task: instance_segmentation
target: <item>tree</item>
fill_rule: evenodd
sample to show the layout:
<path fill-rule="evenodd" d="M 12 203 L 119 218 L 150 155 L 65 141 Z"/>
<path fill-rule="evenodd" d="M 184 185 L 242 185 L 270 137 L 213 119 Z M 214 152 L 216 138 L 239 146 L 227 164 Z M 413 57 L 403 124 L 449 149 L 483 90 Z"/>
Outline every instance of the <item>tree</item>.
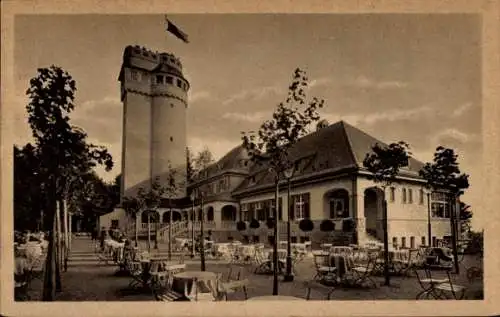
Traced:
<path fill-rule="evenodd" d="M 188 148 L 187 155 L 187 178 L 189 182 L 193 180 L 193 177 L 199 173 L 206 168 L 215 161 L 213 155 L 207 146 L 195 155 Z"/>
<path fill-rule="evenodd" d="M 169 214 L 168 237 L 168 256 L 170 261 L 172 254 L 172 225 L 173 221 L 172 208 L 172 200 L 178 192 L 178 190 L 185 185 L 177 181 L 177 171 L 170 166 L 169 168 L 166 179 L 165 187 L 163 187 L 164 192 L 163 192 L 168 199 L 169 207 Z M 155 245 L 157 249 L 157 238 L 156 236 Z"/>
<path fill-rule="evenodd" d="M 194 160 L 193 154 L 192 153 L 189 147 L 186 147 L 186 176 L 188 183 L 191 183 L 193 181 L 193 177 L 195 173 L 195 169 L 193 160 Z"/>
<path fill-rule="evenodd" d="M 272 119 L 264 121 L 257 132 L 251 131 L 247 133 L 242 132 L 243 147 L 247 150 L 250 160 L 258 166 L 264 166 L 274 173 L 276 190 L 275 197 L 275 210 L 273 218 L 278 222 L 279 199 L 278 201 L 279 182 L 284 171 L 293 165 L 289 158 L 289 149 L 295 145 L 300 138 L 308 133 L 309 126 L 320 119 L 317 110 L 323 107 L 324 100 L 319 100 L 315 97 L 308 101 L 305 94 L 308 84 L 308 80 L 305 71 L 297 68 L 294 73 L 291 85 L 289 86 L 288 95 L 285 102 L 279 103 L 272 116 Z M 278 295 L 278 259 L 277 254 L 278 226 L 276 222 L 274 229 L 274 234 L 275 238 L 273 258 L 274 268 L 273 295 Z M 291 254 L 287 258 L 287 273 L 291 270 L 291 261 Z M 289 221 L 288 223 L 288 237 L 290 230 Z M 298 108 L 303 108 L 306 107 L 302 111 Z"/>
<path fill-rule="evenodd" d="M 370 176 L 368 178 L 381 185 L 382 189 L 384 193 L 383 208 L 384 254 L 384 265 L 385 285 L 390 286 L 389 263 L 388 236 L 388 230 L 387 201 L 385 195 L 385 189 L 396 181 L 398 175 L 401 168 L 408 165 L 411 154 L 409 151 L 409 145 L 402 141 L 396 143 L 392 143 L 386 146 L 377 143 L 372 148 L 372 152 L 366 154 L 362 165 L 370 172 Z"/>
<path fill-rule="evenodd" d="M 470 220 L 472 219 L 473 215 L 473 213 L 471 209 L 470 210 L 471 206 L 461 201 L 460 200 L 460 205 L 458 218 L 460 222 L 460 231 L 461 233 L 468 232 L 471 230 Z"/>
<path fill-rule="evenodd" d="M 77 127 L 70 124 L 69 114 L 75 109 L 74 98 L 76 90 L 76 83 L 68 73 L 59 67 L 53 66 L 38 69 L 37 75 L 30 80 L 30 86 L 26 92 L 30 100 L 26 108 L 28 113 L 28 120 L 39 155 L 40 162 L 39 173 L 43 180 L 44 190 L 49 205 L 47 209 L 49 219 L 53 219 L 52 224 L 52 232 L 50 236 L 45 274 L 43 301 L 54 301 L 56 287 L 60 290 L 60 279 L 59 264 L 56 258 L 61 250 L 56 250 L 56 237 L 55 233 L 56 223 L 61 220 L 56 218 L 56 205 L 65 206 L 62 202 L 68 198 L 68 191 L 72 178 L 76 178 L 98 165 L 104 165 L 108 172 L 113 166 L 112 157 L 104 147 L 87 143 L 85 132 Z"/>
<path fill-rule="evenodd" d="M 434 191 L 445 190 L 452 194 L 450 198 L 451 212 L 450 221 L 455 270 L 458 275 L 459 271 L 459 267 L 457 249 L 457 230 L 455 218 L 456 218 L 457 202 L 459 198 L 469 186 L 468 175 L 460 171 L 458 160 L 458 156 L 453 149 L 438 146 L 434 154 L 434 158 L 432 163 L 426 163 L 419 172 L 419 175 L 427 181 L 427 187 Z"/>
<path fill-rule="evenodd" d="M 157 211 L 155 210 L 160 206 L 161 200 L 167 189 L 160 183 L 160 178 L 158 177 L 153 180 L 148 188 L 142 187 L 138 189 L 137 196 L 138 205 L 142 207 L 142 212 L 147 212 L 148 226 L 148 252 L 150 252 L 151 246 L 150 218 L 152 213 Z M 155 229 L 155 236 L 157 234 Z"/>
<path fill-rule="evenodd" d="M 43 181 L 39 172 L 40 161 L 39 156 L 38 149 L 29 143 L 22 147 L 14 146 L 14 228 L 17 230 L 36 230 L 37 228 L 44 231 L 44 226 L 48 223 L 44 216 L 47 202 L 43 193 Z"/>

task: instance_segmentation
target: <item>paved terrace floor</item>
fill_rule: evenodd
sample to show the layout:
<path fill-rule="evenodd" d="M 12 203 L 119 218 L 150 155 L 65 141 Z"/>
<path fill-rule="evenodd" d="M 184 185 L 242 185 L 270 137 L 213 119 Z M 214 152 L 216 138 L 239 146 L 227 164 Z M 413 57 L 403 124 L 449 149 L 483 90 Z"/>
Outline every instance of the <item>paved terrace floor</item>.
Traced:
<path fill-rule="evenodd" d="M 151 293 L 139 293 L 129 290 L 128 287 L 131 277 L 123 276 L 114 276 L 118 266 L 111 264 L 99 264 L 93 250 L 93 244 L 89 237 L 78 237 L 73 239 L 72 253 L 68 266 L 68 271 L 62 273 L 62 292 L 57 293 L 56 301 L 155 301 Z M 412 276 L 404 279 L 400 277 L 391 277 L 391 287 L 381 286 L 377 288 L 338 288 L 332 293 L 331 300 L 371 300 L 398 299 L 413 300 L 420 289 L 417 279 Z M 279 294 L 304 298 L 306 291 L 302 283 L 311 279 L 315 273 L 313 258 L 308 258 L 296 266 L 297 275 L 294 282 L 282 282 L 280 276 Z M 243 278 L 247 278 L 251 281 L 247 292 L 249 297 L 272 295 L 272 276 L 254 274 L 251 266 L 242 266 Z M 467 286 L 466 299 L 482 299 L 482 293 L 483 285 L 482 281 L 476 281 L 471 284 L 467 281 L 465 271 L 466 267 L 482 265 L 475 256 L 466 256 L 461 265 L 461 274 L 455 277 L 457 284 Z M 206 267 L 206 271 L 219 272 L 228 272 L 229 264 L 222 262 L 208 259 Z M 32 301 L 41 300 L 42 288 L 42 280 L 33 280 L 29 294 Z M 199 258 L 192 260 L 186 258 L 187 270 L 200 270 Z M 324 300 L 326 296 L 313 290 L 311 294 L 311 300 Z M 244 296 L 241 292 L 236 294 L 230 294 L 228 300 L 244 300 Z M 383 277 L 373 277 L 380 286 L 383 282 Z M 161 245 L 159 252 L 165 254 L 166 246 Z M 143 241 L 140 247 L 146 247 Z"/>

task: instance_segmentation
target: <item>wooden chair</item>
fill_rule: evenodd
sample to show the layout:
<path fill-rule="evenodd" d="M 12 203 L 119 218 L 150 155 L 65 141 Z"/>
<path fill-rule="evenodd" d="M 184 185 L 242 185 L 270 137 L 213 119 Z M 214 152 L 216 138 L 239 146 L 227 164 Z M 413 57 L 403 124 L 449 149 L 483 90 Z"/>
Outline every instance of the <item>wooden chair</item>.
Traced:
<path fill-rule="evenodd" d="M 141 262 L 137 261 L 130 261 L 127 266 L 127 268 L 132 279 L 129 284 L 129 287 L 134 288 L 139 286 L 143 287 L 143 273 L 142 266 Z"/>
<path fill-rule="evenodd" d="M 460 285 L 454 284 L 451 278 L 450 270 L 446 270 L 446 278 L 439 279 L 432 277 L 432 272 L 429 265 L 427 265 L 422 269 L 424 274 L 420 273 L 418 269 L 414 267 L 414 271 L 422 290 L 417 294 L 416 299 L 427 299 L 431 298 L 438 299 L 449 299 L 448 294 L 451 294 L 453 299 L 463 299 L 465 292 L 466 288 Z"/>
<path fill-rule="evenodd" d="M 306 300 L 310 300 L 311 289 L 312 290 L 314 290 L 322 294 L 327 293 L 327 300 L 330 300 L 331 296 L 335 289 L 333 286 L 329 286 L 322 284 L 317 281 L 305 281 L 304 284 L 303 284 L 306 290 Z"/>
<path fill-rule="evenodd" d="M 157 272 L 155 275 L 155 281 L 152 288 L 154 298 L 158 301 L 168 301 L 166 302 L 176 301 L 184 297 L 184 295 L 171 289 L 171 273 L 168 271 L 164 271 L 162 272 Z"/>
<path fill-rule="evenodd" d="M 369 281 L 375 288 L 379 288 L 378 287 L 377 283 L 373 280 L 371 276 L 373 275 L 375 268 L 376 254 L 371 254 L 373 255 L 369 255 L 364 265 L 360 264 L 356 264 L 349 268 L 349 275 L 354 278 L 351 280 L 353 284 L 357 285 L 362 286 L 364 282 Z"/>
<path fill-rule="evenodd" d="M 15 301 L 23 301 L 30 300 L 30 297 L 28 293 L 29 289 L 30 280 L 31 280 L 30 272 L 29 270 L 25 270 L 23 274 L 17 275 L 14 276 L 14 297 Z"/>
<path fill-rule="evenodd" d="M 220 295 L 223 299 L 227 301 L 228 295 L 240 290 L 244 293 L 245 300 L 249 298 L 248 297 L 247 288 L 249 284 L 249 280 L 248 279 L 244 279 L 242 280 L 233 280 L 226 282 L 221 282 L 218 288 L 218 291 Z"/>
<path fill-rule="evenodd" d="M 316 270 L 316 274 L 314 275 L 313 280 L 318 281 L 324 281 L 329 279 L 330 278 L 335 278 L 336 269 L 335 267 L 331 267 L 328 262 L 330 257 L 328 253 L 322 252 L 323 253 L 318 253 L 314 254 L 314 265 Z"/>

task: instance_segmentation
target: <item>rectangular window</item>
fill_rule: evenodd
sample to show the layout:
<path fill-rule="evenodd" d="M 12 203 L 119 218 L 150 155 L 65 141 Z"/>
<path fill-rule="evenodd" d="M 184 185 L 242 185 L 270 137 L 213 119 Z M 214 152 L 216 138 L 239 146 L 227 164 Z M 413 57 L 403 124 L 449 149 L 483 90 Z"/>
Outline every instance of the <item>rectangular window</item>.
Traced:
<path fill-rule="evenodd" d="M 421 189 L 419 191 L 419 202 L 421 205 L 424 204 L 424 191 L 425 190 Z"/>
<path fill-rule="evenodd" d="M 434 236 L 432 238 L 432 246 L 435 247 L 437 246 L 437 238 L 438 237 Z"/>
<path fill-rule="evenodd" d="M 180 79 L 177 79 L 177 87 L 182 88 L 182 83 Z"/>
<path fill-rule="evenodd" d="M 309 219 L 310 217 L 310 212 L 309 193 L 305 193 L 301 194 L 292 196 L 293 208 L 294 208 L 293 213 L 293 219 L 298 220 L 305 219 Z"/>
<path fill-rule="evenodd" d="M 297 243 L 297 236 L 291 236 L 291 243 Z"/>
<path fill-rule="evenodd" d="M 156 83 L 159 84 L 163 84 L 163 78 L 165 78 L 161 75 L 157 75 L 156 78 Z"/>
<path fill-rule="evenodd" d="M 410 237 L 410 248 L 413 249 L 415 248 L 415 237 L 411 236 L 413 237 Z"/>
<path fill-rule="evenodd" d="M 395 189 L 394 187 L 390 187 L 389 196 L 389 200 L 390 202 L 394 202 L 395 200 Z"/>
<path fill-rule="evenodd" d="M 405 204 L 407 203 L 407 193 L 406 188 L 402 188 L 402 203 Z"/>
<path fill-rule="evenodd" d="M 447 199 L 447 195 L 445 193 L 439 192 L 435 192 L 431 194 L 432 203 L 431 201 L 431 209 L 432 217 L 439 218 L 449 218 L 450 216 L 450 205 Z"/>
<path fill-rule="evenodd" d="M 424 246 L 426 245 L 426 240 L 425 236 L 422 236 L 421 239 L 421 245 Z"/>
<path fill-rule="evenodd" d="M 276 200 L 272 199 L 270 201 L 270 217 L 273 217 L 274 219 L 275 213 L 275 201 Z M 283 218 L 282 217 L 282 209 L 283 205 L 282 203 L 282 199 L 280 196 L 278 203 L 279 203 L 278 216 L 278 220 L 280 220 L 280 222 Z"/>
<path fill-rule="evenodd" d="M 406 237 L 402 237 L 401 240 L 401 246 L 402 248 L 406 248 Z"/>
<path fill-rule="evenodd" d="M 111 228 L 116 229 L 119 227 L 119 220 L 114 220 L 116 219 L 112 220 L 111 221 Z"/>
<path fill-rule="evenodd" d="M 397 237 L 393 237 L 392 239 L 392 243 L 394 248 L 397 248 Z"/>
<path fill-rule="evenodd" d="M 412 204 L 413 202 L 413 193 L 412 189 L 408 189 L 408 203 Z"/>
<path fill-rule="evenodd" d="M 310 241 L 309 237 L 305 236 L 301 236 L 300 239 L 300 243 L 310 242 L 308 241 Z"/>
<path fill-rule="evenodd" d="M 169 84 L 173 84 L 173 78 L 170 76 L 166 76 L 165 79 L 166 83 Z"/>

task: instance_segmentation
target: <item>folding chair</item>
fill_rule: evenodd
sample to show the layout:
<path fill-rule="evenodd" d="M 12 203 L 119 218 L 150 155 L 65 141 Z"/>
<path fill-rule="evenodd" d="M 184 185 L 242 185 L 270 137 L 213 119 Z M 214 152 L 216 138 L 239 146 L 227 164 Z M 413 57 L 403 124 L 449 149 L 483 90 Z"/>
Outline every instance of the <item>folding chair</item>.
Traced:
<path fill-rule="evenodd" d="M 239 290 L 242 290 L 244 294 L 245 300 L 248 299 L 247 288 L 249 284 L 249 280 L 248 279 L 238 280 L 232 280 L 227 282 L 223 282 L 219 284 L 218 290 L 223 299 L 227 301 L 228 295 L 234 293 Z"/>
<path fill-rule="evenodd" d="M 142 266 L 141 262 L 137 261 L 130 261 L 128 264 L 128 270 L 132 279 L 129 284 L 129 287 L 134 288 L 139 286 L 143 286 L 143 273 Z"/>
<path fill-rule="evenodd" d="M 152 290 L 155 300 L 160 301 L 176 301 L 184 297 L 184 294 L 182 294 L 173 290 L 172 289 L 171 276 L 172 278 L 171 272 L 167 271 L 157 272 L 156 276 L 155 281 L 152 285 Z"/>
<path fill-rule="evenodd" d="M 335 289 L 333 286 L 329 286 L 322 284 L 317 281 L 305 281 L 303 285 L 306 289 L 306 300 L 310 300 L 310 298 L 311 290 L 315 289 L 314 290 L 322 294 L 327 293 L 327 300 L 330 300 L 331 296 Z"/>
<path fill-rule="evenodd" d="M 413 270 L 416 276 L 420 286 L 421 290 L 416 296 L 416 300 L 423 299 L 428 299 L 431 297 L 435 299 L 442 299 L 442 292 L 437 290 L 436 286 L 443 283 L 447 283 L 447 279 L 437 279 L 432 277 L 431 272 L 428 265 L 424 265 L 423 269 L 414 268 Z M 423 272 L 418 273 L 422 270 Z"/>
<path fill-rule="evenodd" d="M 316 270 L 316 274 L 314 275 L 313 280 L 318 281 L 324 281 L 329 279 L 330 278 L 335 278 L 336 269 L 335 267 L 331 267 L 329 261 L 330 256 L 329 253 L 323 252 L 319 253 L 315 253 L 313 254 L 314 264 Z"/>
<path fill-rule="evenodd" d="M 375 268 L 376 255 L 368 255 L 368 259 L 366 261 L 364 265 L 356 264 L 349 268 L 350 273 L 353 278 L 353 284 L 362 286 L 365 281 L 370 282 L 375 288 L 379 288 L 377 284 L 372 278 L 373 273 Z"/>
<path fill-rule="evenodd" d="M 261 248 L 256 248 L 255 253 L 254 259 L 256 267 L 255 268 L 254 273 L 257 274 L 266 274 L 270 272 L 271 270 L 270 263 L 266 257 L 265 254 L 264 250 Z"/>

